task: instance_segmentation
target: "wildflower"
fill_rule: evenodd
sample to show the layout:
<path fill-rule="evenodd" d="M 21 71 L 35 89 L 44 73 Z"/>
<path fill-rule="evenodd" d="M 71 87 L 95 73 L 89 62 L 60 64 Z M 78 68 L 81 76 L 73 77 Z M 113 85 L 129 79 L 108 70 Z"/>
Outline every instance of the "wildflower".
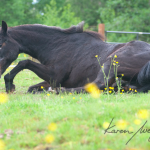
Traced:
<path fill-rule="evenodd" d="M 130 91 L 133 89 L 129 88 Z"/>
<path fill-rule="evenodd" d="M 122 92 L 124 92 L 124 89 L 122 89 Z"/>
<path fill-rule="evenodd" d="M 60 97 L 63 98 L 63 96 Z"/>
<path fill-rule="evenodd" d="M 48 129 L 52 131 L 54 131 L 58 128 L 57 127 L 56 123 L 51 123 L 48 125 Z"/>
<path fill-rule="evenodd" d="M 134 124 L 138 125 L 141 124 L 141 120 L 137 119 L 135 119 L 134 122 Z"/>
<path fill-rule="evenodd" d="M 99 97 L 100 91 L 95 83 L 90 83 L 85 85 L 85 90 L 91 94 L 93 96 L 91 97 L 98 98 Z"/>
<path fill-rule="evenodd" d="M 72 95 L 72 93 L 68 93 L 71 95 Z"/>
<path fill-rule="evenodd" d="M 24 56 L 25 57 L 26 57 L 25 53 Z"/>
<path fill-rule="evenodd" d="M 137 92 L 136 88 L 135 91 L 136 92 Z"/>
<path fill-rule="evenodd" d="M 122 94 L 122 93 L 123 92 L 119 93 Z"/>
<path fill-rule="evenodd" d="M 127 121 L 120 119 L 122 120 L 119 120 L 116 124 L 116 126 L 120 129 L 125 129 L 128 123 L 127 122 Z"/>
<path fill-rule="evenodd" d="M 103 88 L 106 90 L 107 90 L 107 88 Z"/>
<path fill-rule="evenodd" d="M 117 64 L 119 63 L 117 62 L 116 62 Z"/>
<path fill-rule="evenodd" d="M 112 93 L 112 91 L 109 91 L 109 93 Z"/>
<path fill-rule="evenodd" d="M 113 56 L 116 58 L 117 58 L 117 55 Z"/>
<path fill-rule="evenodd" d="M 96 59 L 98 56 L 99 55 L 95 55 Z"/>
<path fill-rule="evenodd" d="M 129 131 L 133 131 L 134 130 L 133 127 L 129 127 L 129 129 L 128 127 Z"/>
<path fill-rule="evenodd" d="M 45 138 L 45 142 L 48 143 L 52 143 L 54 140 L 54 136 L 49 134 L 49 136 L 48 134 Z"/>
<path fill-rule="evenodd" d="M 116 65 L 114 62 L 113 65 Z"/>
<path fill-rule="evenodd" d="M 20 55 L 21 54 L 17 55 L 20 56 Z"/>
<path fill-rule="evenodd" d="M 3 93 L 0 93 L 0 104 L 5 103 L 7 102 L 8 98 L 7 94 Z"/>
<path fill-rule="evenodd" d="M 47 96 L 50 96 L 50 94 L 47 94 Z"/>
<path fill-rule="evenodd" d="M 72 98 L 75 99 L 75 97 Z"/>
<path fill-rule="evenodd" d="M 140 119 L 147 119 L 149 116 L 149 114 L 147 110 L 146 109 L 142 109 L 140 110 L 139 110 L 137 114 Z"/>
<path fill-rule="evenodd" d="M 100 67 L 103 68 L 103 66 Z"/>
<path fill-rule="evenodd" d="M 116 60 L 113 61 L 116 62 Z"/>
<path fill-rule="evenodd" d="M 41 90 L 42 89 L 45 87 L 41 86 Z"/>
<path fill-rule="evenodd" d="M 124 76 L 124 74 L 121 74 L 121 76 Z"/>
<path fill-rule="evenodd" d="M 107 129 L 110 123 L 106 122 L 103 123 L 103 128 L 106 129 Z"/>
<path fill-rule="evenodd" d="M 80 99 L 82 99 L 81 96 Z"/>
<path fill-rule="evenodd" d="M 9 69 L 6 69 L 6 71 L 9 71 Z"/>
<path fill-rule="evenodd" d="M 5 144 L 1 139 L 0 142 L 0 150 L 5 150 Z"/>

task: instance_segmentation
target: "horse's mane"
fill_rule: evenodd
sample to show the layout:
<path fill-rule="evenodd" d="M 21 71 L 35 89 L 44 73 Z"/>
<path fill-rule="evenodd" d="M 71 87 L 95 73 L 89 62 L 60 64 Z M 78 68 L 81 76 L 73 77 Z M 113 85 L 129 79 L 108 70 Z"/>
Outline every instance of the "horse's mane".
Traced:
<path fill-rule="evenodd" d="M 30 24 L 22 25 L 14 27 L 11 27 L 8 29 L 13 30 L 22 30 L 36 32 L 38 31 L 42 33 L 43 31 L 45 34 L 45 30 L 43 29 L 47 29 L 46 32 L 48 34 L 50 33 L 47 31 L 51 31 L 53 30 L 68 34 L 79 33 L 83 33 L 83 32 L 88 34 L 94 37 L 94 38 L 103 39 L 105 38 L 100 34 L 96 32 L 90 31 L 83 31 L 84 21 L 83 21 L 81 22 L 77 25 L 75 26 L 76 25 L 69 27 L 71 28 L 65 29 L 61 29 L 60 27 L 50 26 L 43 25 L 39 24 L 35 24 L 31 25 Z"/>

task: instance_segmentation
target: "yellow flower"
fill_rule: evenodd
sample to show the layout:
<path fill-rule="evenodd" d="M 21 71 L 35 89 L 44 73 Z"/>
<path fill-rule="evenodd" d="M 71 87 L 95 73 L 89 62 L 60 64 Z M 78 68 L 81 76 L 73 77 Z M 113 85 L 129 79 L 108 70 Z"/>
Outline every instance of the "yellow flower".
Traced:
<path fill-rule="evenodd" d="M 63 98 L 63 96 L 60 97 Z"/>
<path fill-rule="evenodd" d="M 137 92 L 136 88 L 135 91 L 136 92 Z"/>
<path fill-rule="evenodd" d="M 129 131 L 133 131 L 135 129 L 133 127 L 129 127 L 128 129 Z"/>
<path fill-rule="evenodd" d="M 124 74 L 121 74 L 121 76 L 124 76 Z"/>
<path fill-rule="evenodd" d="M 107 90 L 107 88 L 103 88 L 106 90 Z"/>
<path fill-rule="evenodd" d="M 50 94 L 47 94 L 47 96 L 50 96 Z"/>
<path fill-rule="evenodd" d="M 117 55 L 113 56 L 116 58 L 117 58 Z"/>
<path fill-rule="evenodd" d="M 117 128 L 121 129 L 125 129 L 128 123 L 127 122 L 127 121 L 120 119 L 122 120 L 119 120 L 116 124 Z"/>
<path fill-rule="evenodd" d="M 98 55 L 95 55 L 95 57 L 98 57 Z"/>
<path fill-rule="evenodd" d="M 122 92 L 124 92 L 124 89 L 122 89 Z"/>
<path fill-rule="evenodd" d="M 0 93 L 0 104 L 5 103 L 8 101 L 8 97 L 7 94 L 3 93 Z"/>
<path fill-rule="evenodd" d="M 84 88 L 86 88 L 84 89 L 92 95 L 92 97 L 97 98 L 99 98 L 100 94 L 100 91 L 95 83 L 89 83 L 87 84 L 86 84 Z"/>
<path fill-rule="evenodd" d="M 25 57 L 26 57 L 25 53 L 24 56 Z"/>
<path fill-rule="evenodd" d="M 117 62 L 116 62 L 117 64 L 119 63 Z"/>
<path fill-rule="evenodd" d="M 113 65 L 116 65 L 114 62 Z"/>
<path fill-rule="evenodd" d="M 17 55 L 20 56 L 20 55 L 21 54 Z"/>
<path fill-rule="evenodd" d="M 9 71 L 9 69 L 6 69 L 6 71 Z"/>
<path fill-rule="evenodd" d="M 75 97 L 72 98 L 75 99 Z"/>
<path fill-rule="evenodd" d="M 48 134 L 45 138 L 45 142 L 48 143 L 52 143 L 54 140 L 54 136 L 49 134 L 49 136 Z"/>
<path fill-rule="evenodd" d="M 71 95 L 72 95 L 72 93 L 68 93 Z"/>
<path fill-rule="evenodd" d="M 51 123 L 48 125 L 48 129 L 52 131 L 54 131 L 58 128 L 57 127 L 56 123 Z"/>
<path fill-rule="evenodd" d="M 0 142 L 0 150 L 5 150 L 5 144 L 1 139 Z"/>
<path fill-rule="evenodd" d="M 103 123 L 103 128 L 106 129 L 107 129 L 110 123 L 106 122 Z"/>
<path fill-rule="evenodd" d="M 82 99 L 81 96 L 80 99 Z"/>
<path fill-rule="evenodd" d="M 103 66 L 100 67 L 103 68 Z"/>
<path fill-rule="evenodd" d="M 141 120 L 137 119 L 135 119 L 134 122 L 134 124 L 138 125 L 141 124 Z"/>
<path fill-rule="evenodd" d="M 130 87 L 129 90 L 132 90 Z"/>
<path fill-rule="evenodd" d="M 147 119 L 149 116 L 149 114 L 147 110 L 146 109 L 142 109 L 140 110 L 139 110 L 137 114 L 140 119 Z"/>
<path fill-rule="evenodd" d="M 42 89 L 45 87 L 41 86 L 41 90 Z"/>
<path fill-rule="evenodd" d="M 109 93 L 112 93 L 112 91 L 109 91 Z"/>
<path fill-rule="evenodd" d="M 120 94 L 122 94 L 121 92 Z"/>

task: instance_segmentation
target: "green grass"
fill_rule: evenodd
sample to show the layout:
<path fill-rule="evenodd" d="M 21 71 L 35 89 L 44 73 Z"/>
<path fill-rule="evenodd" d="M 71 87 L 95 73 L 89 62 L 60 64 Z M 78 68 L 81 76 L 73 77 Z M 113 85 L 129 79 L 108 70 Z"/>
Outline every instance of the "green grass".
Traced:
<path fill-rule="evenodd" d="M 43 150 L 47 148 L 51 149 L 66 150 L 104 150 L 108 149 L 115 150 L 127 150 L 133 148 L 140 148 L 146 150 L 150 149 L 150 142 L 148 142 L 150 135 L 149 133 L 142 134 L 138 133 L 127 145 L 125 145 L 130 138 L 134 134 L 115 134 L 111 133 L 104 134 L 103 123 L 106 122 L 110 122 L 114 117 L 113 126 L 118 120 L 123 119 L 128 122 L 127 129 L 132 126 L 134 129 L 134 133 L 144 124 L 145 120 L 144 119 L 140 125 L 135 125 L 134 121 L 137 117 L 136 113 L 141 109 L 147 109 L 150 113 L 150 93 L 146 94 L 128 94 L 110 95 L 108 99 L 108 96 L 103 93 L 99 99 L 94 99 L 88 94 L 74 94 L 70 95 L 64 94 L 59 95 L 51 94 L 47 97 L 46 93 L 34 95 L 35 94 L 27 94 L 26 92 L 29 86 L 36 84 L 42 81 L 33 73 L 29 71 L 25 70 L 17 75 L 14 81 L 16 88 L 16 92 L 9 95 L 9 100 L 7 103 L 0 105 L 0 135 L 3 134 L 4 135 L 2 139 L 5 143 L 7 147 L 6 149 L 23 150 Z M 55 138 L 54 142 L 50 144 L 45 143 L 44 139 L 47 134 L 53 134 Z M 52 132 L 53 131 L 48 131 L 47 127 L 51 122 L 55 122 L 57 125 L 57 130 Z M 4 80 L 2 76 L 0 83 L 0 92 L 6 91 L 5 90 Z M 10 136 L 4 132 L 9 129 L 14 132 Z M 150 129 L 150 120 L 148 119 L 148 121 L 144 128 Z"/>

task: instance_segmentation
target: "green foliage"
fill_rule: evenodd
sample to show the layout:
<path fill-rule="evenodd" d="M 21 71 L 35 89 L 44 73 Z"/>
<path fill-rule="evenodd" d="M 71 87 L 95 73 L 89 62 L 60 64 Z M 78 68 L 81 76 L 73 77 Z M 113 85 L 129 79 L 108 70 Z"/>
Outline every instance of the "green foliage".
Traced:
<path fill-rule="evenodd" d="M 43 17 L 42 15 L 43 24 L 51 26 L 60 26 L 62 28 L 67 28 L 71 26 L 71 25 L 75 25 L 79 23 L 81 21 L 79 17 L 75 17 L 75 16 L 74 12 L 71 12 L 71 6 L 72 5 L 68 4 L 67 5 L 63 7 L 57 8 L 56 3 L 54 0 L 51 0 L 50 5 L 46 5 L 46 8 L 45 6 Z"/>
<path fill-rule="evenodd" d="M 28 0 L 24 1 L 20 0 L 9 0 L 9 2 L 5 0 L 1 0 L 3 1 L 0 1 L 0 21 L 3 20 L 7 22 L 9 26 L 14 26 L 22 24 L 28 24 L 26 23 L 30 24 L 38 22 L 36 17 L 35 17 L 36 15 L 34 7 L 32 4 L 32 0 Z"/>

